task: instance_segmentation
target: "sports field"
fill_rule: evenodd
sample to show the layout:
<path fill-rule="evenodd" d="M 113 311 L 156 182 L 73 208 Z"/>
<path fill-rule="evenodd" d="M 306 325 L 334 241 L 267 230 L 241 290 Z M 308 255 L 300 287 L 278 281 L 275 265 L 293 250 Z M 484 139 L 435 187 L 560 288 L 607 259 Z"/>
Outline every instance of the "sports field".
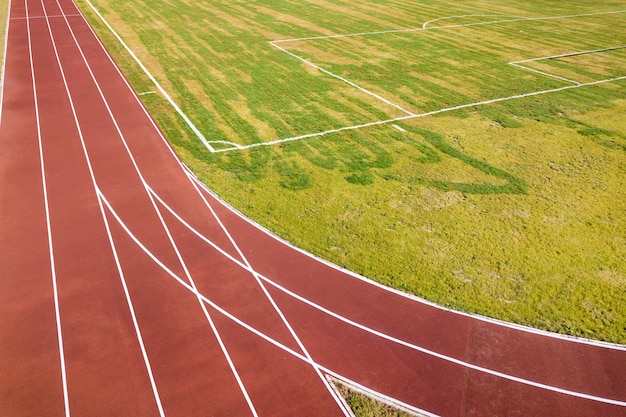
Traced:
<path fill-rule="evenodd" d="M 626 1 L 523 1 L 512 6 L 500 1 L 285 1 L 229 2 L 78 0 L 80 6 L 184 161 L 205 183 L 242 212 L 302 248 L 367 277 L 453 308 L 572 335 L 626 344 Z"/>

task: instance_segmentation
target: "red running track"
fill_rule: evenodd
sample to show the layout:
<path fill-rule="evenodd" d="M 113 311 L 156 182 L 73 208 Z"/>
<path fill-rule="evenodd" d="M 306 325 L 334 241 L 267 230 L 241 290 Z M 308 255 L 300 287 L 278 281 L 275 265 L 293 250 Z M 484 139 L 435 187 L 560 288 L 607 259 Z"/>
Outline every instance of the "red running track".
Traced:
<path fill-rule="evenodd" d="M 71 0 L 11 0 L 0 131 L 0 416 L 337 416 L 350 415 L 328 381 L 328 375 L 429 416 L 626 416 L 626 347 L 576 340 L 452 312 L 385 288 L 316 259 L 276 239 L 232 210 L 196 181 L 181 164 Z"/>

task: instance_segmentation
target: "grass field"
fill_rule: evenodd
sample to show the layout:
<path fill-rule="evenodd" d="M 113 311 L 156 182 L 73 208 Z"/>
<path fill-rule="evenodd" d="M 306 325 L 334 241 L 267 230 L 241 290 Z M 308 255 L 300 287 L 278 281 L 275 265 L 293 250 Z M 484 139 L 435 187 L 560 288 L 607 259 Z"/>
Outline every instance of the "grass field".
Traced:
<path fill-rule="evenodd" d="M 462 2 L 377 0 L 217 2 L 92 0 L 93 6 L 115 30 L 190 122 L 182 118 L 85 0 L 78 3 L 184 161 L 209 186 L 239 210 L 300 247 L 379 282 L 410 292 L 448 307 L 568 334 L 626 344 L 626 79 L 626 56 L 626 1 L 522 1 L 513 6 L 496 0 Z"/>

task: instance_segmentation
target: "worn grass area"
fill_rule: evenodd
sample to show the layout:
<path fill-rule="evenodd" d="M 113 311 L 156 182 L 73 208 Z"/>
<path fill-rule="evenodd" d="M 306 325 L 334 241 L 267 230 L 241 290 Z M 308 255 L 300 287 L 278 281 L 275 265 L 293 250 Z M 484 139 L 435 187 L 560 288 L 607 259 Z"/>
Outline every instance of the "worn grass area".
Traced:
<path fill-rule="evenodd" d="M 159 94 L 141 96 L 183 159 L 208 185 L 242 212 L 304 249 L 378 281 L 453 308 L 564 333 L 626 344 L 626 83 L 622 80 L 375 125 L 282 144 L 211 154 Z M 406 112 L 421 113 L 477 102 L 567 86 L 573 83 L 515 67 L 507 62 L 626 45 L 626 13 L 488 24 L 478 22 L 626 10 L 626 1 L 528 1 L 513 5 L 494 0 L 461 2 L 327 1 L 190 2 L 185 0 L 149 1 L 96 0 L 95 4 L 178 104 L 209 140 L 249 145 L 404 116 Z M 527 62 L 526 67 L 583 83 L 626 75 L 626 49 Z M 78 2 L 139 93 L 156 89 L 85 3 Z M 466 16 L 430 22 L 427 30 L 277 43 L 287 53 L 272 46 L 268 41 L 421 27 L 424 22 L 447 16 Z M 386 103 L 287 54 L 292 53 L 387 99 Z"/>
<path fill-rule="evenodd" d="M 345 385 L 339 382 L 335 382 L 335 386 L 353 412 L 356 417 L 414 417 L 414 414 L 410 414 L 399 409 L 375 400 L 351 389 Z"/>

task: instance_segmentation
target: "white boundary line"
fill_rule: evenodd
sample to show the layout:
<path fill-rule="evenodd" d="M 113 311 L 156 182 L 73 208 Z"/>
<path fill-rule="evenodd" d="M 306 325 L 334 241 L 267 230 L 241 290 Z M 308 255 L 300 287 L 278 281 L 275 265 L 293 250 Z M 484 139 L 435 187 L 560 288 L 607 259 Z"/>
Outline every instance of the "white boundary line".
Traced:
<path fill-rule="evenodd" d="M 626 401 L 611 399 L 569 390 L 525 379 L 473 364 L 445 355 L 433 351 L 368 328 L 344 318 L 333 312 L 332 316 L 359 329 L 389 341 L 430 356 L 473 370 L 518 383 L 562 394 L 608 404 L 626 407 Z M 213 308 L 246 329 L 261 337 L 267 341 L 305 362 L 322 369 L 327 369 L 304 355 L 298 353 L 238 318 L 199 292 L 171 270 L 150 251 L 132 232 L 110 205 L 105 201 L 109 210 L 126 233 L 144 253 L 148 256 L 171 277 L 203 300 Z M 273 282 L 259 274 L 268 284 Z M 301 297 L 295 298 L 301 301 L 305 299 Z M 239 263 L 243 268 L 248 269 L 243 264 Z M 308 302 L 312 307 L 315 303 Z M 279 289 L 278 285 L 272 284 Z M 216 245 L 211 242 L 211 246 Z"/>
<path fill-rule="evenodd" d="M 87 60 L 69 22 L 65 19 L 72 36 L 91 77 L 107 110 L 109 116 L 124 147 L 131 161 L 137 175 L 152 205 L 156 215 L 157 215 L 173 249 L 192 287 L 195 289 L 195 283 L 165 222 L 148 189 L 147 183 L 140 171 L 133 154 L 130 149 L 105 96 L 95 76 L 92 71 L 91 66 Z M 199 304 L 215 336 L 224 356 L 253 416 L 258 417 L 258 414 L 221 336 L 204 303 L 198 298 Z M 98 190 L 99 197 L 104 198 L 102 191 Z M 63 9 L 58 0 L 59 8 Z"/>
<path fill-rule="evenodd" d="M 467 108 L 482 106 L 495 103 L 541 95 L 553 93 L 580 87 L 591 86 L 618 81 L 626 79 L 626 75 L 614 78 L 572 85 L 551 89 L 538 91 L 505 97 L 465 104 L 424 113 L 371 122 L 359 125 L 343 127 L 326 131 L 273 141 L 256 143 L 244 146 L 238 146 L 235 148 L 226 148 L 213 151 L 217 153 L 231 151 L 237 149 L 248 149 L 263 146 L 269 146 L 289 142 L 296 141 L 307 138 L 319 137 L 338 132 L 353 130 L 382 125 L 407 120 L 420 118 Z"/>
<path fill-rule="evenodd" d="M 214 152 L 215 150 L 210 144 L 205 137 L 176 103 L 163 88 L 160 84 L 123 40 L 120 36 L 104 18 L 91 2 L 90 0 L 84 0 L 92 9 L 119 42 L 144 72 L 159 91 L 189 127 L 202 142 L 209 151 Z"/>
<path fill-rule="evenodd" d="M 355 37 L 367 35 L 374 35 L 413 32 L 417 31 L 445 29 L 469 27 L 495 24 L 519 22 L 522 21 L 538 21 L 563 19 L 601 15 L 626 13 L 626 9 L 620 10 L 580 14 L 565 15 L 538 17 L 520 17 L 515 19 L 511 19 L 494 21 L 485 21 L 473 23 L 428 27 L 421 27 L 402 29 L 364 32 L 354 33 L 307 37 L 276 40 L 271 42 L 277 43 L 303 41 L 329 39 L 335 39 L 347 37 Z M 434 19 L 436 20 L 447 19 L 451 16 Z"/>
<path fill-rule="evenodd" d="M 521 69 L 537 73 L 546 76 L 554 78 L 565 81 L 571 83 L 580 85 L 580 82 L 556 75 L 554 74 L 541 71 L 519 64 L 530 62 L 535 62 L 545 60 L 549 60 L 570 57 L 588 54 L 592 54 L 623 49 L 626 48 L 623 44 L 619 46 L 592 50 L 581 51 L 543 57 L 527 59 L 525 60 L 509 62 L 509 64 Z"/>
<path fill-rule="evenodd" d="M 466 17 L 460 16 L 444 17 L 427 22 L 420 28 L 414 28 L 403 30 L 397 30 L 340 35 L 335 35 L 307 38 L 300 38 L 274 41 L 270 41 L 269 44 L 308 65 L 349 84 L 389 105 L 393 106 L 407 113 L 410 112 L 382 97 L 362 88 L 353 82 L 335 74 L 308 60 L 277 45 L 277 43 L 330 39 L 370 35 L 376 35 L 392 33 L 422 31 L 426 30 L 443 29 L 512 22 L 571 18 L 585 16 L 591 16 L 608 14 L 625 13 L 626 9 L 618 11 L 539 18 L 522 18 L 511 20 L 493 21 L 454 25 L 440 26 L 429 28 L 425 27 L 426 24 L 433 21 L 456 17 Z M 263 146 L 268 146 L 315 137 L 319 137 L 347 130 L 354 130 L 413 118 L 417 118 L 478 105 L 490 104 L 511 99 L 524 98 L 538 93 L 543 94 L 560 90 L 548 90 L 539 92 L 534 92 L 458 106 L 442 109 L 427 113 L 417 114 L 412 113 L 407 116 L 340 128 L 288 138 L 265 142 L 261 142 L 248 145 L 238 145 L 231 143 L 233 147 L 214 150 L 217 153 Z M 518 61 L 509 64 L 519 68 L 564 81 L 578 86 L 593 85 L 592 83 L 581 83 L 566 78 L 532 69 L 518 64 L 525 61 Z"/>
<path fill-rule="evenodd" d="M 416 116 L 413 112 L 405 109 L 399 105 L 392 102 L 377 94 L 370 91 L 347 79 L 331 72 L 315 64 L 310 61 L 291 52 L 277 45 L 273 42 L 269 42 L 270 45 L 289 55 L 318 70 L 330 76 L 338 79 L 342 81 L 359 90 L 364 93 L 374 97 L 380 101 L 397 109 L 410 116 Z"/>
<path fill-rule="evenodd" d="M 520 16 L 511 15 L 493 14 L 467 14 L 465 15 L 449 16 L 433 19 L 426 22 L 422 25 L 421 29 L 432 29 L 426 27 L 430 24 L 439 21 L 459 18 L 474 17 L 502 17 L 500 18 L 510 17 L 523 20 L 526 20 L 527 18 Z M 437 28 L 436 26 L 432 28 Z"/>
<path fill-rule="evenodd" d="M 44 157 L 39 108 L 38 103 L 39 99 L 36 85 L 30 24 L 30 20 L 26 18 L 29 57 L 34 100 L 35 113 L 37 126 L 38 149 L 39 153 L 42 185 L 43 191 L 44 205 L 46 216 L 47 237 L 49 250 L 49 258 L 51 270 L 51 277 L 52 283 L 58 346 L 59 350 L 59 357 L 62 382 L 65 416 L 70 417 L 70 410 L 68 386 L 62 329 L 60 310 L 60 304 L 57 279 L 52 233 L 46 176 L 46 171 Z M 24 0 L 26 17 L 29 14 L 28 0 Z"/>
<path fill-rule="evenodd" d="M 94 173 L 85 143 L 82 129 L 78 120 L 74 104 L 60 59 L 50 24 L 50 20 L 46 19 L 48 30 L 53 47 L 58 66 L 62 77 L 66 93 L 72 112 L 76 129 L 78 133 L 85 158 L 90 174 L 94 190 L 97 194 L 99 208 L 107 233 L 110 245 L 115 261 L 119 276 L 125 295 L 130 314 L 132 319 L 136 335 L 142 354 L 158 410 L 161 417 L 165 417 L 164 412 L 145 346 L 143 340 L 133 305 L 121 265 L 106 216 L 101 200 L 99 197 L 99 192 Z M 43 0 L 40 0 L 45 14 L 46 9 Z M 59 3 L 59 7 L 62 9 Z"/>

